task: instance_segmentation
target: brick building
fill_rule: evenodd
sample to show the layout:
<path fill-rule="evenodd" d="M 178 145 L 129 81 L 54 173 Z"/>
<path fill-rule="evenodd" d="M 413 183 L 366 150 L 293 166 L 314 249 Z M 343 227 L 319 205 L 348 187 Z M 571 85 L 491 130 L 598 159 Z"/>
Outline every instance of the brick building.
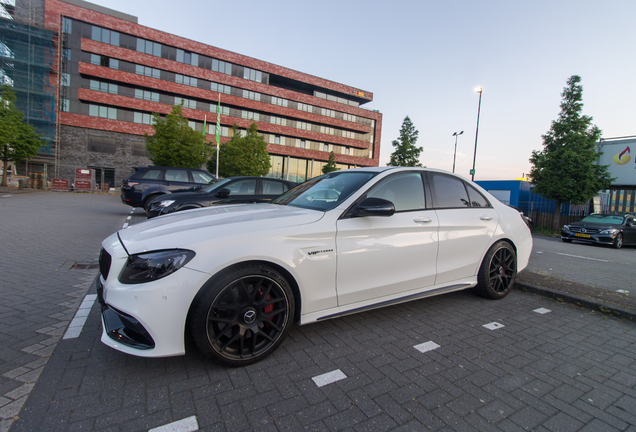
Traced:
<path fill-rule="evenodd" d="M 26 114 L 26 118 L 48 139 L 48 144 L 23 170 L 41 172 L 49 178 L 72 179 L 76 168 L 95 168 L 97 183 L 102 179 L 117 187 L 133 166 L 149 165 L 143 134 L 152 132 L 151 113 L 169 114 L 174 104 L 184 103 L 184 113 L 193 128 L 200 132 L 207 118 L 207 140 L 214 142 L 217 102 L 221 99 L 221 142 L 229 140 L 234 122 L 244 131 L 254 120 L 267 143 L 272 162 L 270 176 L 302 181 L 320 174 L 332 150 L 340 168 L 377 166 L 379 161 L 382 113 L 359 107 L 373 99 L 371 92 L 324 79 L 139 25 L 136 17 L 79 0 L 16 0 L 15 8 L 9 8 L 0 31 L 1 42 L 5 47 L 0 78 L 13 85 L 18 99 L 17 104 Z M 27 44 L 29 51 L 28 66 L 16 61 Z M 33 79 L 36 68 L 40 73 Z"/>

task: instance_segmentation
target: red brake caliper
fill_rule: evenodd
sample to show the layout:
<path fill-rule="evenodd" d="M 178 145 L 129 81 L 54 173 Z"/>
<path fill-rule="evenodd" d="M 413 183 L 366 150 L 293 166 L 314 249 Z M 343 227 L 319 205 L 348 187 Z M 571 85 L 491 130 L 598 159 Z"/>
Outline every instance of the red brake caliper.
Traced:
<path fill-rule="evenodd" d="M 274 307 L 274 305 L 273 304 L 269 304 L 263 308 L 263 313 L 269 313 L 273 311 Z M 265 290 L 265 287 L 261 286 L 259 289 L 259 295 L 261 295 L 262 296 Z M 268 296 L 266 300 L 268 301 L 272 299 L 272 296 L 268 294 Z M 271 317 L 270 320 L 273 321 L 273 317 Z"/>

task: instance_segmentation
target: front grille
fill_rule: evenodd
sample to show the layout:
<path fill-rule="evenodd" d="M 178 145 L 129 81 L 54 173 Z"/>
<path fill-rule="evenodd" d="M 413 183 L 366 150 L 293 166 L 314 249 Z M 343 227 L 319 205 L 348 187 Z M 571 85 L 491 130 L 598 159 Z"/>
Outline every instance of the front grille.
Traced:
<path fill-rule="evenodd" d="M 600 229 L 596 228 L 586 227 L 570 227 L 570 231 L 574 233 L 596 234 L 600 233 Z"/>
<path fill-rule="evenodd" d="M 109 272 L 111 264 L 111 255 L 106 251 L 102 248 L 100 252 L 99 261 L 99 266 L 100 272 L 103 278 L 107 279 Z"/>

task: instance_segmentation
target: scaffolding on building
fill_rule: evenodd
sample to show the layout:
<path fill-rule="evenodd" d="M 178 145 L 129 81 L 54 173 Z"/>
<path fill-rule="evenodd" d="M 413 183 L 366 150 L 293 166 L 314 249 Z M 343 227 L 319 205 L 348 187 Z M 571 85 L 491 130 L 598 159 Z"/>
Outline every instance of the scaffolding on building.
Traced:
<path fill-rule="evenodd" d="M 45 145 L 40 148 L 39 156 L 50 160 L 50 156 L 57 159 L 57 132 L 56 87 L 50 82 L 51 74 L 56 80 L 59 75 L 54 68 L 59 64 L 56 60 L 57 52 L 58 31 L 45 28 L 44 23 L 21 18 L 15 14 L 15 6 L 0 2 L 0 9 L 5 8 L 0 15 L 0 84 L 8 84 L 12 87 L 16 97 L 15 105 L 24 115 L 24 119 L 35 128 L 45 141 Z"/>

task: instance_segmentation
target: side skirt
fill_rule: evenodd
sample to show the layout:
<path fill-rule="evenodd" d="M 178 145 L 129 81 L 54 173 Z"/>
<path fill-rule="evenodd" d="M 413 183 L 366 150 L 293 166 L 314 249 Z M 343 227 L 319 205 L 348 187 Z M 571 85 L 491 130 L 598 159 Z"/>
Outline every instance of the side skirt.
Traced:
<path fill-rule="evenodd" d="M 319 321 L 331 319 L 375 309 L 415 300 L 416 300 L 466 289 L 474 286 L 474 284 L 468 283 L 462 283 L 432 290 L 386 301 L 335 313 L 317 318 L 316 321 Z"/>

